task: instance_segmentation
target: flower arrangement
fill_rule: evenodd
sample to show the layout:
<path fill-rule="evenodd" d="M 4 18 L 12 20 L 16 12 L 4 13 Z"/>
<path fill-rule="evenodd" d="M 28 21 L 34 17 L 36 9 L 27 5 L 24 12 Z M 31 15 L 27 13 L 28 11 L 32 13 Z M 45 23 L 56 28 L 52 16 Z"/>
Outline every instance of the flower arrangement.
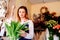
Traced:
<path fill-rule="evenodd" d="M 58 23 L 57 25 L 52 28 L 57 31 L 55 31 L 56 34 L 59 38 L 59 40 L 60 40 L 60 26 Z"/>
<path fill-rule="evenodd" d="M 49 40 L 54 40 L 53 37 L 53 35 L 55 34 L 55 30 L 56 32 L 58 31 L 54 29 L 59 27 L 55 26 L 59 23 L 53 20 L 50 20 L 46 22 L 46 25 L 49 31 Z"/>
<path fill-rule="evenodd" d="M 27 31 L 29 29 L 24 26 L 28 23 L 23 24 L 23 25 L 19 22 L 11 21 L 10 25 L 9 23 L 5 23 L 6 28 L 8 37 L 11 39 L 9 40 L 16 40 L 21 37 L 19 37 L 21 33 L 20 29 L 21 30 Z"/>

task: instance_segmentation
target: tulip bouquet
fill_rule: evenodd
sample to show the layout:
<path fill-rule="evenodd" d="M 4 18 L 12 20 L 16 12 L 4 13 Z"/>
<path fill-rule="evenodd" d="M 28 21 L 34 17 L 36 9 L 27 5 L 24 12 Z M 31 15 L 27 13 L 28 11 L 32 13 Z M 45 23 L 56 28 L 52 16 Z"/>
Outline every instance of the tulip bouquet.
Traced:
<path fill-rule="evenodd" d="M 20 38 L 21 30 L 27 31 L 29 29 L 24 26 L 28 23 L 22 24 L 19 22 L 11 21 L 11 23 L 5 23 L 7 34 L 7 35 L 10 39 L 11 40 L 18 40 L 16 39 Z"/>

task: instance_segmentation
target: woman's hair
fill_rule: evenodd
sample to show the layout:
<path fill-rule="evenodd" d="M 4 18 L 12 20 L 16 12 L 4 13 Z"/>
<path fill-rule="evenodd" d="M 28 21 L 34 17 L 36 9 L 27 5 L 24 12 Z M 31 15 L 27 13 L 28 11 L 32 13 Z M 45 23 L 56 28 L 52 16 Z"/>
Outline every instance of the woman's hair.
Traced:
<path fill-rule="evenodd" d="M 17 16 L 20 22 L 19 10 L 20 9 L 24 9 L 26 14 L 26 18 L 28 19 L 28 12 L 26 7 L 24 6 L 20 6 L 22 7 L 19 7 L 17 12 Z"/>

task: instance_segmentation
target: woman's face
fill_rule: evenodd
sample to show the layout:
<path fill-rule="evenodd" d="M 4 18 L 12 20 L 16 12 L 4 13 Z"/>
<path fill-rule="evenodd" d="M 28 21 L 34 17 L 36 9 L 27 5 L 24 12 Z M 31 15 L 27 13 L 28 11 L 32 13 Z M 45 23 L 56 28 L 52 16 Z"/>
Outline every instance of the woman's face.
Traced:
<path fill-rule="evenodd" d="M 20 18 L 25 18 L 26 17 L 26 13 L 24 9 L 19 9 L 19 14 Z"/>

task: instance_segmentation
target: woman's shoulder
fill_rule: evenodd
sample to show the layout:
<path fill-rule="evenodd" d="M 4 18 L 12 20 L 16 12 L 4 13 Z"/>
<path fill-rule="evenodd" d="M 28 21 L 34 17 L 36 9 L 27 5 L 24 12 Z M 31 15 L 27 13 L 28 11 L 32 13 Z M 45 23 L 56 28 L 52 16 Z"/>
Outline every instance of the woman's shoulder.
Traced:
<path fill-rule="evenodd" d="M 34 22 L 32 20 L 28 20 L 27 22 Z"/>
<path fill-rule="evenodd" d="M 31 20 L 26 21 L 30 24 L 33 24 L 33 21 Z"/>

